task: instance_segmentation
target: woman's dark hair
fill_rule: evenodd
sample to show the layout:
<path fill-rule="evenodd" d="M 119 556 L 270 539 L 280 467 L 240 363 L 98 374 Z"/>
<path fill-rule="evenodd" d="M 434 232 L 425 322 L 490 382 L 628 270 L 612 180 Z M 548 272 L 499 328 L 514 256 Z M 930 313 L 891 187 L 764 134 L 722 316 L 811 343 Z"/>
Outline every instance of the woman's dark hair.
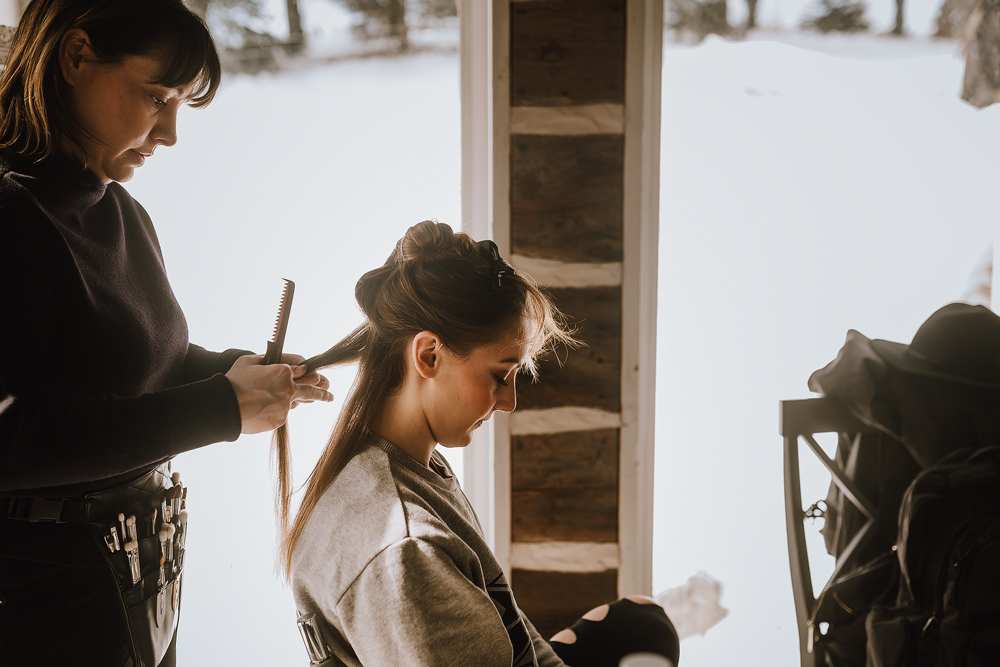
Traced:
<path fill-rule="evenodd" d="M 71 29 L 83 29 L 98 62 L 115 65 L 132 56 L 161 55 L 166 65 L 155 84 L 173 88 L 194 84 L 190 106 L 202 107 L 210 103 L 220 85 L 222 72 L 218 54 L 208 28 L 181 0 L 32 0 L 25 9 L 13 36 L 5 68 L 0 76 L 0 146 L 9 147 L 21 154 L 46 158 L 58 151 L 63 137 L 79 145 L 86 132 L 72 115 L 67 103 L 67 87 L 59 67 L 58 53 L 62 37 Z"/>
<path fill-rule="evenodd" d="M 284 426 L 276 432 L 274 447 L 278 464 L 277 514 L 282 538 L 278 565 L 289 575 L 294 547 L 312 510 L 339 473 L 360 450 L 386 399 L 402 387 L 406 366 L 406 351 L 409 341 L 422 330 L 437 333 L 443 344 L 460 357 L 511 334 L 519 337 L 529 351 L 521 369 L 535 376 L 537 356 L 556 344 L 576 345 L 558 310 L 526 274 L 516 273 L 498 257 L 491 242 L 477 243 L 466 234 L 456 233 L 446 224 L 426 220 L 410 228 L 382 267 L 365 273 L 355 287 L 355 298 L 367 320 L 332 348 L 304 362 L 311 370 L 355 362 L 360 369 L 325 449 L 308 480 L 302 502 L 290 529 L 288 525 L 291 486 L 287 436 Z"/>

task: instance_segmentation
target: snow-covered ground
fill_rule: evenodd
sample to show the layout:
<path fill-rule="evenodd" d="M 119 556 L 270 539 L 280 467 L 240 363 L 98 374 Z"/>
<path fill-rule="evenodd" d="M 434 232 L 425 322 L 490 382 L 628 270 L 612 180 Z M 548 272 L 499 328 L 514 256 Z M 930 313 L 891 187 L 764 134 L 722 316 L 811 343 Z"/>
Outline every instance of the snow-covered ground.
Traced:
<path fill-rule="evenodd" d="M 722 580 L 729 617 L 703 637 L 682 644 L 684 667 L 730 664 L 795 666 L 798 650 L 786 555 L 777 400 L 805 397 L 807 375 L 834 357 L 849 327 L 873 337 L 906 341 L 935 308 L 962 295 L 971 272 L 993 238 L 1000 110 L 975 111 L 957 99 L 963 69 L 953 44 L 868 37 L 834 38 L 764 31 L 739 44 L 712 39 L 698 46 L 667 46 L 664 64 L 654 590 L 676 586 L 701 569 Z M 256 78 L 232 77 L 209 109 L 181 113 L 178 146 L 158 151 L 128 187 L 156 220 L 172 282 L 189 320 L 193 340 L 210 348 L 241 347 L 262 350 L 272 325 L 283 277 L 298 282 L 286 349 L 309 355 L 327 348 L 360 320 L 351 297 L 357 277 L 382 262 L 405 227 L 428 216 L 459 226 L 460 137 L 457 54 L 426 54 L 341 62 Z M 190 488 L 191 526 L 179 654 L 186 666 L 305 664 L 290 593 L 273 574 L 274 533 L 265 435 L 185 454 L 174 463 Z M 291 426 L 298 482 L 308 474 L 336 416 L 340 402 L 296 409 Z M 808 470 L 804 500 L 823 498 L 828 478 Z M 329 373 L 338 399 L 348 391 L 350 370 Z"/>

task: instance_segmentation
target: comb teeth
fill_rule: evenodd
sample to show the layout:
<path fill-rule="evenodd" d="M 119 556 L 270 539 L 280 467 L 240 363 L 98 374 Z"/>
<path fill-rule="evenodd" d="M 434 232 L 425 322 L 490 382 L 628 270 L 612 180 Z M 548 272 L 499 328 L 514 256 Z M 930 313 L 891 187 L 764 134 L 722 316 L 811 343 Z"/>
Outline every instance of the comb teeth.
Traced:
<path fill-rule="evenodd" d="M 295 285 L 292 281 L 285 279 L 283 290 L 272 338 L 267 345 L 267 350 L 261 363 L 266 364 L 278 363 L 281 357 L 284 340 L 294 293 Z"/>
<path fill-rule="evenodd" d="M 284 311 L 285 305 L 288 295 L 289 281 L 286 279 L 284 284 L 281 298 L 272 336 L 272 342 L 277 342 L 281 323 L 282 313 Z"/>

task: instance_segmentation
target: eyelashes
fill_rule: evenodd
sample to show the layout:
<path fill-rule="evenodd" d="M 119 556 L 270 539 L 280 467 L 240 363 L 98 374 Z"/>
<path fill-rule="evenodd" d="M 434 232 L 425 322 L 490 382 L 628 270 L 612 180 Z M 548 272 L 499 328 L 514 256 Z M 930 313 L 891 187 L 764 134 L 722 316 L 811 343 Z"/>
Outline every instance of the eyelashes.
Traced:
<path fill-rule="evenodd" d="M 509 386 L 508 381 L 503 377 L 498 375 L 494 375 L 495 381 L 499 387 L 505 387 Z"/>
<path fill-rule="evenodd" d="M 167 105 L 166 101 L 154 95 L 150 95 L 153 106 L 158 109 Z"/>

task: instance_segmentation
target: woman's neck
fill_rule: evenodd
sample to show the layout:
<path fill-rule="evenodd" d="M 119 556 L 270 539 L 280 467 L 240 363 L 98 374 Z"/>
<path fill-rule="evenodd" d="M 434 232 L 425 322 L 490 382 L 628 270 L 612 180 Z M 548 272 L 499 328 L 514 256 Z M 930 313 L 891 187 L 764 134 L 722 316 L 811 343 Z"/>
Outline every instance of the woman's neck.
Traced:
<path fill-rule="evenodd" d="M 437 444 L 418 404 L 410 399 L 410 393 L 405 390 L 389 397 L 376 419 L 372 430 L 377 434 L 393 444 L 425 467 L 429 467 L 430 457 Z"/>
<path fill-rule="evenodd" d="M 77 163 L 83 166 L 89 172 L 100 178 L 101 182 L 106 185 L 110 183 L 110 179 L 98 176 L 91 167 L 89 159 L 87 155 L 78 144 L 63 136 L 60 143 L 60 152 L 65 156 Z"/>

